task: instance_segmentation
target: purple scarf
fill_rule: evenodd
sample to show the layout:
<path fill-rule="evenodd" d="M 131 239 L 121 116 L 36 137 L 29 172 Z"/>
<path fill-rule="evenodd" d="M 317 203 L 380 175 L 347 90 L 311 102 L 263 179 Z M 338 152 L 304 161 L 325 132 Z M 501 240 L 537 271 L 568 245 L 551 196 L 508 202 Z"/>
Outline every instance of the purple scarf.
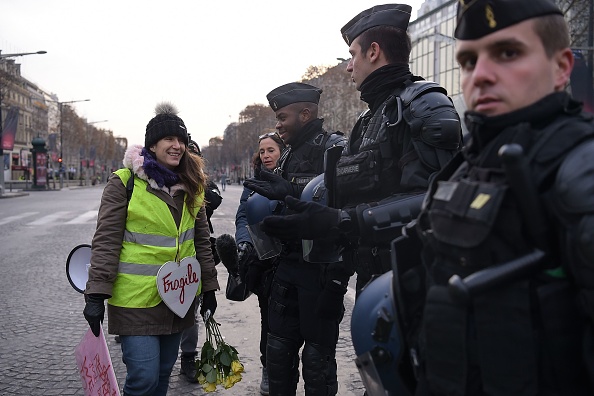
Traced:
<path fill-rule="evenodd" d="M 148 177 L 154 180 L 160 188 L 164 186 L 169 188 L 178 183 L 179 181 L 179 176 L 174 172 L 170 170 L 159 164 L 150 152 L 145 148 L 143 148 L 141 154 L 144 158 L 143 168 Z"/>

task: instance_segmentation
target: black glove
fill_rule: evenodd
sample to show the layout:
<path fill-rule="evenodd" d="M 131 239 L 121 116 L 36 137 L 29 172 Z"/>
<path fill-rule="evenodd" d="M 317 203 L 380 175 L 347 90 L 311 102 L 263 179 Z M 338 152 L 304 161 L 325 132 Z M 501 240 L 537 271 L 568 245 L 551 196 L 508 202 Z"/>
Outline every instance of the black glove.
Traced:
<path fill-rule="evenodd" d="M 246 276 L 250 266 L 251 262 L 258 259 L 257 254 L 252 244 L 248 242 L 240 242 L 238 245 L 238 255 L 239 261 L 238 268 L 238 273 L 242 282 L 246 282 Z"/>
<path fill-rule="evenodd" d="M 287 196 L 291 196 L 298 197 L 300 194 L 299 188 L 281 176 L 271 172 L 261 172 L 260 180 L 254 179 L 248 179 L 243 184 L 245 187 L 269 199 L 276 200 L 283 200 Z"/>
<path fill-rule="evenodd" d="M 248 290 L 257 294 L 263 289 L 264 284 L 263 273 L 272 267 L 275 259 L 259 260 L 259 259 L 255 250 L 252 244 L 248 242 L 242 242 L 238 244 L 239 267 L 239 273 L 241 281 L 246 283 Z"/>
<path fill-rule="evenodd" d="M 204 318 L 207 311 L 210 310 L 210 316 L 214 315 L 215 312 L 217 307 L 217 303 L 214 289 L 203 293 L 201 306 L 200 311 L 201 316 Z"/>
<path fill-rule="evenodd" d="M 85 296 L 86 305 L 83 311 L 84 316 L 88 323 L 93 333 L 97 337 L 99 337 L 101 324 L 104 319 L 105 308 L 104 301 L 108 296 L 101 294 L 89 294 Z"/>
<path fill-rule="evenodd" d="M 343 221 L 343 211 L 325 206 L 314 202 L 307 202 L 288 196 L 285 200 L 287 208 L 298 213 L 282 216 L 269 216 L 263 219 L 261 228 L 267 234 L 274 237 L 285 240 L 306 239 L 315 239 L 326 238 L 338 235 L 340 231 L 339 227 Z"/>
<path fill-rule="evenodd" d="M 258 294 L 261 288 L 262 282 L 262 276 L 265 268 L 258 264 L 252 263 L 249 267 L 245 277 L 245 281 L 247 285 L 248 290 L 256 294 Z"/>
<path fill-rule="evenodd" d="M 271 258 L 269 259 L 261 260 L 257 259 L 250 262 L 245 281 L 249 290 L 255 294 L 260 295 L 265 288 L 266 279 L 265 275 L 269 275 L 267 273 L 273 266 L 276 258 Z"/>
<path fill-rule="evenodd" d="M 347 290 L 349 277 L 348 269 L 343 267 L 343 263 L 332 263 L 327 266 L 325 276 L 325 282 L 324 287 L 316 302 L 315 313 L 320 318 L 328 320 L 341 320 L 344 314 L 344 308 L 343 304 L 344 296 Z"/>

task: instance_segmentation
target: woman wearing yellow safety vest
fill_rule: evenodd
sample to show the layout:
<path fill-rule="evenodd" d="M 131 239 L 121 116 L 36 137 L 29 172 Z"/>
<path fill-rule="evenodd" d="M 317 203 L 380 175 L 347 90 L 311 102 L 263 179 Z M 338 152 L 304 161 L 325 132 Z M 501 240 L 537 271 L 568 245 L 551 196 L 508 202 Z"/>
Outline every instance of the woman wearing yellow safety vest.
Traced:
<path fill-rule="evenodd" d="M 144 146 L 132 146 L 126 152 L 124 160 L 125 168 L 112 173 L 104 190 L 98 215 L 97 228 L 92 243 L 91 263 L 85 293 L 86 305 L 83 313 L 95 336 L 99 336 L 104 314 L 104 300 L 108 299 L 108 333 L 120 335 L 122 352 L 127 374 L 123 390 L 124 395 L 166 395 L 172 368 L 176 361 L 182 331 L 195 322 L 194 298 L 184 295 L 183 291 L 198 287 L 196 294 L 202 293 L 201 314 L 214 313 L 217 306 L 215 292 L 219 287 L 209 239 L 210 235 L 204 205 L 204 195 L 206 179 L 202 158 L 185 153 L 189 139 L 183 120 L 177 116 L 177 109 L 167 102 L 156 106 L 156 115 L 147 125 Z M 167 272 L 173 263 L 187 266 L 187 274 L 173 281 L 175 271 Z M 134 186 L 130 198 L 128 180 L 133 176 Z M 175 302 L 170 299 L 172 291 L 177 293 Z"/>

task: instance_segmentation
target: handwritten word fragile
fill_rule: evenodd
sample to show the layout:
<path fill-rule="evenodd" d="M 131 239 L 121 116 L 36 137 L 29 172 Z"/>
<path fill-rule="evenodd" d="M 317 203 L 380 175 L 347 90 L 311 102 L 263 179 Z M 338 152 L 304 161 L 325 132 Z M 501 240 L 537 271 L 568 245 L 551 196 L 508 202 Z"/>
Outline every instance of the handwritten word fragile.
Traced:
<path fill-rule="evenodd" d="M 187 270 L 187 274 L 179 279 L 170 280 L 171 273 L 164 276 L 162 280 L 164 293 L 167 293 L 171 291 L 176 291 L 181 289 L 179 299 L 181 304 L 183 304 L 185 300 L 185 286 L 191 284 L 200 282 L 199 281 L 197 273 L 192 270 L 192 265 L 188 263 Z"/>

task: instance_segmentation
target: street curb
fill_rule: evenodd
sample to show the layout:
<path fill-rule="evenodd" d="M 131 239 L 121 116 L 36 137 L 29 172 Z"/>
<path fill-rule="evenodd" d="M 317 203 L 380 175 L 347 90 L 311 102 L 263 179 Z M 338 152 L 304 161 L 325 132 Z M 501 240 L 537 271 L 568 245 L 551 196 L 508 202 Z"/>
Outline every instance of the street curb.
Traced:
<path fill-rule="evenodd" d="M 28 196 L 29 194 L 30 193 L 18 192 L 16 193 L 5 193 L 1 195 L 0 194 L 0 199 L 7 198 L 12 198 L 24 196 Z"/>

